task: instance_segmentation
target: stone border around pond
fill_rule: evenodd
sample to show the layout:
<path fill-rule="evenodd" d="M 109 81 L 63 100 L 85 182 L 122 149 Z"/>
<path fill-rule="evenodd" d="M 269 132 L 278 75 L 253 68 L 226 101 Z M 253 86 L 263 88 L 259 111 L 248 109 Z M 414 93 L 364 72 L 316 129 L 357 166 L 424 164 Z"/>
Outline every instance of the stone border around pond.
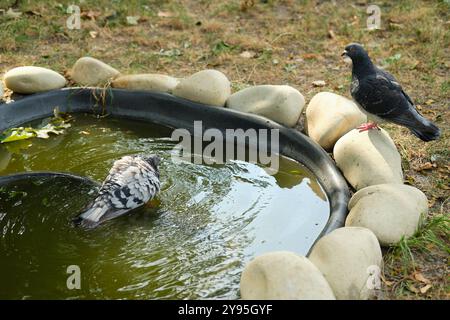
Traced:
<path fill-rule="evenodd" d="M 428 214 L 428 202 L 426 196 L 416 188 L 404 185 L 400 156 L 394 143 L 385 130 L 360 133 L 353 128 L 366 121 L 366 117 L 351 100 L 330 92 L 320 92 L 313 97 L 306 108 L 306 122 L 308 135 L 325 150 L 332 150 L 337 165 L 351 186 L 357 190 L 348 204 L 349 214 L 345 222 L 345 227 L 339 228 L 319 238 L 306 258 L 290 252 L 272 252 L 254 258 L 243 271 L 241 281 L 241 295 L 243 299 L 368 299 L 373 295 L 375 287 L 370 282 L 376 271 L 382 269 L 381 245 L 388 246 L 413 235 L 419 227 L 421 219 Z M 87 56 L 79 59 L 68 73 L 71 80 L 81 85 L 122 88 L 128 90 L 144 90 L 164 92 L 198 103 L 218 107 L 224 107 L 265 117 L 288 127 L 295 127 L 306 103 L 303 96 L 297 89 L 283 85 L 263 85 L 250 87 L 231 94 L 231 83 L 224 74 L 216 70 L 203 70 L 183 79 L 157 74 L 125 75 L 101 61 Z M 4 77 L 5 86 L 14 92 L 28 94 L 63 88 L 68 83 L 61 75 L 49 69 L 30 66 L 15 68 L 7 72 Z M 3 89 L 0 83 L 0 100 L 3 94 Z"/>

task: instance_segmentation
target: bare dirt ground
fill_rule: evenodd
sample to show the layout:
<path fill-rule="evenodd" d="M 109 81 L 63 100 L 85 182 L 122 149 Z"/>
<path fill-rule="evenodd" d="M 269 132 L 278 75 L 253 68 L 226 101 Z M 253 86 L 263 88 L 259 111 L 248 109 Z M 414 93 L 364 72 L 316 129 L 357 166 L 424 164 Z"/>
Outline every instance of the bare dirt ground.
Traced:
<path fill-rule="evenodd" d="M 407 129 L 392 125 L 384 125 L 396 143 L 402 157 L 406 182 L 423 190 L 429 199 L 430 213 L 418 235 L 384 251 L 385 266 L 383 286 L 379 293 L 379 299 L 449 299 L 449 232 L 450 158 L 449 137 L 450 1 L 403 0 L 399 1 L 377 1 L 381 11 L 381 30 L 368 31 L 366 26 L 368 1 L 340 1 L 240 0 L 220 1 L 192 0 L 170 1 L 127 1 L 83 0 L 61 1 L 0 0 L 0 74 L 15 66 L 32 65 L 47 67 L 62 73 L 66 72 L 79 57 L 88 55 L 102 60 L 124 73 L 163 73 L 179 77 L 183 77 L 205 68 L 215 68 L 225 73 L 232 82 L 234 91 L 256 84 L 289 84 L 303 93 L 308 102 L 319 91 L 330 91 L 349 97 L 350 69 L 339 57 L 345 45 L 351 42 L 359 42 L 365 45 L 375 62 L 394 74 L 415 102 L 419 110 L 441 128 L 443 137 L 438 141 L 425 144 L 409 133 Z M 71 4 L 80 5 L 82 18 L 80 30 L 70 30 L 66 27 L 67 7 Z M 326 81 L 324 86 L 316 87 L 312 84 L 317 80 Z M 12 6 L 16 11 L 8 13 Z"/>

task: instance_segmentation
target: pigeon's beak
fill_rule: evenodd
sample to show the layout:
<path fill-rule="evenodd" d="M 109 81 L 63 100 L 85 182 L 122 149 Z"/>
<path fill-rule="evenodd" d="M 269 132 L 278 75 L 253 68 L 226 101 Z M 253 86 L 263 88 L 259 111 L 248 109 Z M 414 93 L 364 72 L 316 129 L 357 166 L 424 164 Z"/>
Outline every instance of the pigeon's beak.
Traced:
<path fill-rule="evenodd" d="M 348 54 L 348 51 L 346 50 L 344 50 L 341 55 L 342 56 L 345 63 L 349 65 L 352 64 L 352 60 Z"/>

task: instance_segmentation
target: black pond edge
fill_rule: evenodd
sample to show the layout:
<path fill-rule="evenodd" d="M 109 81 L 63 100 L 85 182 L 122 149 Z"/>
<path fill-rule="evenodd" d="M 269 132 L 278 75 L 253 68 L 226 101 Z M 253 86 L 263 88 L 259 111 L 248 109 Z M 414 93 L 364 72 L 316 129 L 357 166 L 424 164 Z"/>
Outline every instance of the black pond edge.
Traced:
<path fill-rule="evenodd" d="M 203 130 L 210 128 L 216 128 L 220 130 L 240 128 L 244 130 L 251 129 L 279 129 L 280 142 L 280 153 L 304 164 L 317 178 L 327 195 L 330 205 L 330 218 L 318 238 L 344 225 L 349 197 L 349 190 L 346 181 L 330 156 L 316 143 L 300 132 L 283 126 L 264 117 L 240 112 L 225 108 L 204 105 L 168 94 L 148 91 L 132 91 L 119 89 L 81 88 L 64 88 L 62 89 L 31 95 L 10 103 L 0 105 L 0 132 L 12 127 L 16 127 L 24 123 L 53 115 L 54 108 L 58 106 L 61 112 L 94 112 L 99 113 L 106 112 L 114 116 L 137 120 L 149 121 L 172 128 L 184 128 L 193 133 L 193 122 L 200 119 L 203 123 Z"/>
<path fill-rule="evenodd" d="M 0 187 L 7 184 L 12 183 L 19 181 L 31 179 L 35 179 L 44 178 L 48 179 L 59 178 L 66 178 L 77 181 L 93 185 L 91 186 L 100 187 L 99 183 L 87 177 L 84 177 L 64 172 L 42 171 L 35 171 L 31 172 L 24 172 L 6 175 L 7 176 L 0 176 Z"/>

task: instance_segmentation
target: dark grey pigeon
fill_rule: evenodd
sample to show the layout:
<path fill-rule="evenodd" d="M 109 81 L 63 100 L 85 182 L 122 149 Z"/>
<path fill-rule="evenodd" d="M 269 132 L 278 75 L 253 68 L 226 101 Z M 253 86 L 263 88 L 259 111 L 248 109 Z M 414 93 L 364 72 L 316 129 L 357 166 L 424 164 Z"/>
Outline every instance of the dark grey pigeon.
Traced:
<path fill-rule="evenodd" d="M 352 73 L 351 94 L 354 99 L 362 110 L 367 114 L 369 119 L 374 120 L 374 122 L 361 125 L 358 129 L 361 131 L 378 128 L 376 121 L 383 120 L 407 127 L 415 135 L 424 141 L 431 141 L 439 138 L 440 134 L 440 129 L 430 121 L 423 117 L 416 109 L 411 99 L 405 92 L 395 78 L 389 73 L 376 67 L 371 60 L 364 48 L 359 44 L 354 43 L 345 47 L 345 50 L 342 55 L 347 56 L 352 60 Z"/>
<path fill-rule="evenodd" d="M 120 159 L 115 161 L 100 189 L 97 196 L 83 211 L 74 221 L 77 224 L 88 228 L 92 228 L 97 226 L 103 222 L 122 215 L 132 210 L 142 206 L 152 199 L 160 191 L 160 185 L 158 165 L 160 161 L 159 157 L 155 155 L 144 157 L 137 155 L 132 156 L 125 156 Z"/>

